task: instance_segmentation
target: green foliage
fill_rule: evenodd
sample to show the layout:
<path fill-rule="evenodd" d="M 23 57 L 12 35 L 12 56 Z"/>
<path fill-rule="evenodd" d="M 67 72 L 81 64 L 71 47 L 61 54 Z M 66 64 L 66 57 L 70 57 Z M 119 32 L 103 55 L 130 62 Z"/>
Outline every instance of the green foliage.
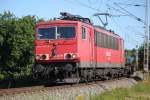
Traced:
<path fill-rule="evenodd" d="M 129 100 L 127 99 L 132 100 L 149 100 L 150 96 L 149 98 L 150 92 L 150 84 L 149 82 L 145 83 L 143 82 L 139 82 L 139 83 L 131 88 L 125 89 L 126 88 L 121 88 L 115 89 L 111 91 L 105 92 L 100 95 L 92 97 L 90 100 Z"/>
<path fill-rule="evenodd" d="M 146 93 L 150 93 L 150 83 L 140 83 L 138 84 L 132 88 L 133 93 L 134 92 L 136 92 L 141 93 L 139 92 L 146 94 Z"/>
<path fill-rule="evenodd" d="M 91 100 L 124 100 L 125 95 L 128 95 L 128 90 L 123 88 L 117 88 L 119 89 L 115 89 L 111 91 L 105 92 L 98 96 L 93 97 Z"/>
<path fill-rule="evenodd" d="M 143 62 L 144 62 L 144 45 L 143 44 L 138 48 L 138 65 L 139 65 L 139 69 L 143 69 Z M 133 64 L 135 64 L 136 63 L 136 49 L 132 49 L 132 50 L 125 50 L 126 51 L 126 59 L 129 56 L 134 58 Z M 150 59 L 149 59 L 149 65 L 150 65 Z M 150 58 L 150 53 L 149 53 L 149 58 Z M 150 48 L 150 44 L 149 44 L 149 48 Z M 150 52 L 150 49 L 149 49 L 149 52 Z"/>
<path fill-rule="evenodd" d="M 18 18 L 9 12 L 5 12 L 2 14 L 0 14 L 0 74 L 0 78 L 8 77 L 15 78 L 21 75 L 29 75 L 31 68 L 31 67 L 33 63 L 34 55 L 33 50 L 34 52 L 34 30 L 36 22 L 36 20 L 34 17 L 30 16 L 25 16 L 21 18 Z"/>
<path fill-rule="evenodd" d="M 132 63 L 135 64 L 136 60 L 136 50 L 134 49 L 130 50 L 125 50 L 126 54 L 126 58 L 129 57 L 133 57 L 134 59 Z M 127 61 L 126 63 L 128 63 Z"/>
<path fill-rule="evenodd" d="M 4 75 L 0 73 L 0 80 L 4 79 Z"/>
<path fill-rule="evenodd" d="M 138 61 L 139 61 L 139 67 L 140 67 L 140 69 L 143 69 L 143 62 L 144 62 L 144 45 L 142 45 L 138 48 L 138 57 L 139 58 Z M 150 66 L 150 59 L 149 59 L 149 66 Z M 149 58 L 150 58 L 150 53 L 149 53 Z M 150 44 L 149 44 L 149 48 L 150 48 Z M 150 52 L 150 49 L 149 49 L 149 52 Z M 150 67 L 149 68 L 150 69 Z"/>

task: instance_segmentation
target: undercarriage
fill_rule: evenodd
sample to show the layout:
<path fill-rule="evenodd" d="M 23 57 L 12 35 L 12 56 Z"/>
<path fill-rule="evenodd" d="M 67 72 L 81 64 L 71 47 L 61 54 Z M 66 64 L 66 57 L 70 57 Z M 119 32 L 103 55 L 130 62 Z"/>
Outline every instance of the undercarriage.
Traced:
<path fill-rule="evenodd" d="M 79 62 L 56 62 L 54 63 L 36 63 L 34 67 L 33 68 L 33 77 L 36 79 L 40 79 L 51 80 L 55 82 L 73 83 L 84 82 L 92 81 L 97 80 L 105 80 L 117 78 L 124 76 L 128 76 L 132 73 L 130 68 L 94 68 L 96 67 L 88 68 L 81 68 Z"/>

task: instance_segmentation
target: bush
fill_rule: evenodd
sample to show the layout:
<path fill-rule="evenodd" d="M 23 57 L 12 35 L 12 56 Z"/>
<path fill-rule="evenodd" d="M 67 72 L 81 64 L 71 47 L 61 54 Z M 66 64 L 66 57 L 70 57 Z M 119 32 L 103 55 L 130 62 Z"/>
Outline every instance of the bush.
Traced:
<path fill-rule="evenodd" d="M 31 66 L 33 65 L 34 53 L 34 32 L 36 21 L 36 19 L 32 16 L 25 16 L 21 18 L 18 18 L 9 12 L 5 12 L 2 14 L 0 14 L 0 73 L 5 73 L 0 75 L 0 79 L 4 78 L 5 77 L 15 78 L 23 75 L 29 75 L 31 70 Z"/>

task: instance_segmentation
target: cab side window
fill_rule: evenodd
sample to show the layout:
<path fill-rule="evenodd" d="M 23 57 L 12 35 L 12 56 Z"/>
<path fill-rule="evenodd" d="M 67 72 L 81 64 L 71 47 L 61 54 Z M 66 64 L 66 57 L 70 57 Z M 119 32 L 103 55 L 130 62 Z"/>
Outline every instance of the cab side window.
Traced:
<path fill-rule="evenodd" d="M 86 39 L 87 34 L 86 33 L 86 28 L 84 27 L 82 27 L 82 39 Z"/>

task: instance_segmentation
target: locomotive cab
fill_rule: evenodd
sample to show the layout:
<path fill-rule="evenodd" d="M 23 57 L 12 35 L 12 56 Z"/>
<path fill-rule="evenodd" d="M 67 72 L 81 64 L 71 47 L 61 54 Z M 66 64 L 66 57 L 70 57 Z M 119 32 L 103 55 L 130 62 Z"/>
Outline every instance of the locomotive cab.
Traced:
<path fill-rule="evenodd" d="M 68 77 L 73 74 L 72 73 L 76 71 L 77 66 L 79 59 L 79 57 L 77 47 L 77 43 L 78 37 L 77 39 L 78 33 L 78 23 L 79 22 L 75 21 L 56 20 L 53 21 L 47 22 L 42 22 L 37 24 L 36 28 L 36 32 L 35 37 L 36 35 L 35 46 L 35 60 L 36 62 L 34 67 L 33 68 L 33 72 L 35 77 L 39 78 L 39 75 L 43 77 L 52 77 L 50 78 L 58 77 L 59 79 L 63 79 L 64 77 Z"/>
<path fill-rule="evenodd" d="M 61 21 L 48 22 L 48 23 L 43 25 L 41 23 L 37 25 L 36 35 L 35 46 L 36 44 L 35 52 L 36 56 L 36 60 L 40 61 L 41 62 L 47 62 L 52 61 L 52 62 L 73 60 L 73 59 L 77 59 L 77 41 L 76 34 L 77 36 L 76 28 L 75 24 L 69 24 L 65 21 L 63 21 L 59 20 Z M 65 22 L 67 24 L 64 24 Z M 61 24 L 62 22 L 63 24 Z"/>

